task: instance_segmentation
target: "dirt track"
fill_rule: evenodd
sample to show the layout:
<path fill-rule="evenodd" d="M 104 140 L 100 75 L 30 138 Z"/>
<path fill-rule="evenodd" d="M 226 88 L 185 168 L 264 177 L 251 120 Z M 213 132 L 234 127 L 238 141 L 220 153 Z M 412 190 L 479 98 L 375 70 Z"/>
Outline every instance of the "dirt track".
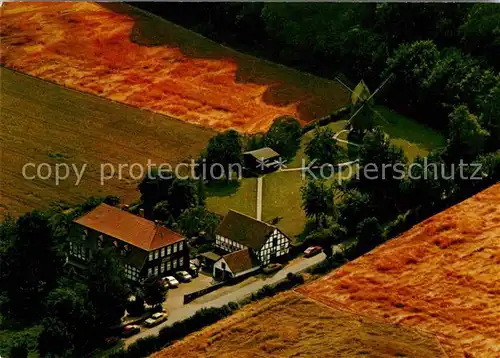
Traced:
<path fill-rule="evenodd" d="M 22 72 L 78 90 L 178 118 L 188 122 L 219 130 L 234 128 L 244 132 L 265 131 L 275 118 L 281 115 L 294 115 L 303 123 L 326 114 L 345 104 L 348 98 L 347 92 L 336 82 L 328 81 L 232 51 L 171 23 L 148 15 L 121 4 L 74 3 L 5 3 L 1 10 L 1 63 Z"/>

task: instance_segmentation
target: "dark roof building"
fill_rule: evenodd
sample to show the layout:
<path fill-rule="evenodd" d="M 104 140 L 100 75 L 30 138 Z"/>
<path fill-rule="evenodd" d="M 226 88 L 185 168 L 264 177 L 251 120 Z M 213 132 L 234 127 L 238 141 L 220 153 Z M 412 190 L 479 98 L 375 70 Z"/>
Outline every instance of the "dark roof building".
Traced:
<path fill-rule="evenodd" d="M 262 172 L 268 172 L 279 168 L 279 162 L 280 154 L 268 147 L 264 147 L 256 150 L 250 151 L 243 153 L 245 167 L 248 171 L 257 173 Z"/>
<path fill-rule="evenodd" d="M 248 249 L 244 249 L 235 251 L 225 255 L 222 257 L 228 266 L 232 273 L 236 275 L 246 271 L 248 271 L 255 267 L 259 266 L 259 261 L 251 253 Z"/>
<path fill-rule="evenodd" d="M 277 228 L 273 226 L 244 214 L 230 209 L 228 213 L 224 218 L 216 230 L 216 234 L 230 239 L 252 249 L 257 250 L 263 247 L 267 240 L 269 235 Z"/>

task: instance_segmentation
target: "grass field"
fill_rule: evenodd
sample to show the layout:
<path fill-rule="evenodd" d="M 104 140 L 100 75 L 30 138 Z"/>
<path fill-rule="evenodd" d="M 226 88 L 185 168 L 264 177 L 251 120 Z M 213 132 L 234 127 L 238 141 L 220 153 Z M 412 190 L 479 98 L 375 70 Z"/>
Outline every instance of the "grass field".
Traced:
<path fill-rule="evenodd" d="M 208 209 L 220 215 L 226 215 L 230 208 L 253 217 L 256 215 L 256 206 L 257 184 L 255 178 L 243 178 L 240 182 L 235 181 L 228 184 L 221 182 L 208 186 L 206 191 L 207 197 L 206 204 Z"/>
<path fill-rule="evenodd" d="M 190 31 L 152 15 L 123 4 L 103 4 L 76 2 L 62 3 L 5 3 L 1 10 L 1 60 L 3 65 L 68 87 L 167 115 L 215 129 L 234 128 L 248 133 L 266 130 L 278 115 L 294 115 L 303 123 L 325 115 L 347 103 L 349 94 L 339 83 L 320 78 L 231 50 Z"/>
<path fill-rule="evenodd" d="M 307 296 L 333 307 L 338 307 L 386 322 L 414 328 L 435 334 L 450 358 L 467 357 L 500 357 L 500 337 L 498 326 L 500 315 L 500 245 L 500 183 L 424 221 L 398 237 L 390 240 L 318 281 L 297 289 Z"/>
<path fill-rule="evenodd" d="M 152 356 L 154 358 L 180 357 L 199 358 L 228 358 L 237 356 L 242 358 L 265 357 L 333 357 L 341 358 L 364 357 L 388 358 L 392 357 L 433 358 L 446 357 L 434 336 L 399 326 L 385 323 L 340 310 L 330 308 L 292 292 L 286 292 L 272 298 L 250 304 L 229 317 L 196 333 Z"/>
<path fill-rule="evenodd" d="M 0 178 L 0 200 L 2 211 L 14 214 L 20 214 L 35 208 L 45 208 L 55 201 L 78 202 L 92 195 L 120 195 L 126 202 L 136 198 L 140 195 L 136 189 L 137 182 L 128 175 L 128 168 L 124 169 L 123 180 L 108 180 L 103 187 L 100 182 L 100 163 L 123 164 L 141 163 L 145 167 L 149 158 L 154 163 L 178 163 L 192 156 L 196 157 L 216 132 L 192 125 L 157 114 L 116 103 L 97 97 L 63 88 L 59 86 L 0 67 L 1 98 L 0 157 L 1 161 Z M 75 187 L 76 177 L 74 173 L 56 187 L 53 175 L 49 180 L 27 180 L 22 175 L 23 164 L 30 163 L 47 163 L 52 164 L 61 163 L 76 164 L 80 169 L 84 162 L 88 164 L 80 184 Z M 27 171 L 30 176 L 35 172 L 33 168 Z M 137 169 L 133 174 L 139 175 Z"/>

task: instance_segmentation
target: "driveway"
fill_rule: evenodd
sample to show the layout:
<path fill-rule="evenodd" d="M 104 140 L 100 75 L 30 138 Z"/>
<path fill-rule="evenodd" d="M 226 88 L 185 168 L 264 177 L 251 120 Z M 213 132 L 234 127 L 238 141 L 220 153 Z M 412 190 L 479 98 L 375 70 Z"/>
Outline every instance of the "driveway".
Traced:
<path fill-rule="evenodd" d="M 167 310 L 168 312 L 172 312 L 184 306 L 184 295 L 193 292 L 201 290 L 210 286 L 212 281 L 212 277 L 204 273 L 200 272 L 198 277 L 193 278 L 192 282 L 184 283 L 180 283 L 177 288 L 169 289 L 167 298 L 163 304 L 163 308 Z"/>
<path fill-rule="evenodd" d="M 159 331 L 163 328 L 171 325 L 175 322 L 183 320 L 189 317 L 202 308 L 216 307 L 220 307 L 232 301 L 235 302 L 243 299 L 262 288 L 263 286 L 273 284 L 285 278 L 287 274 L 291 272 L 296 273 L 303 271 L 312 266 L 324 260 L 326 256 L 322 252 L 320 254 L 310 258 L 305 258 L 287 266 L 275 274 L 263 279 L 251 280 L 249 284 L 230 286 L 226 288 L 234 289 L 222 296 L 215 297 L 211 300 L 207 301 L 199 302 L 194 301 L 186 305 L 178 306 L 178 298 L 172 298 L 171 305 L 179 307 L 170 311 L 168 320 L 157 326 L 149 329 L 142 328 L 140 333 L 123 341 L 126 347 L 139 339 L 152 335 L 158 335 Z M 180 297 L 180 294 L 175 293 L 175 297 Z M 180 290 L 183 284 L 181 284 L 177 290 Z M 195 291 L 190 290 L 185 293 Z M 167 307 L 170 305 L 167 301 Z"/>

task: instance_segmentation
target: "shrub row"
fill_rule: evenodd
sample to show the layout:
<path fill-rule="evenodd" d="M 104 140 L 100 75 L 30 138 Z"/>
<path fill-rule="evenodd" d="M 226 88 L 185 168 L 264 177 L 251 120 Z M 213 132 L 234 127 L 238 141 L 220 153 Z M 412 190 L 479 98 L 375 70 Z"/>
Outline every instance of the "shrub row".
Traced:
<path fill-rule="evenodd" d="M 250 300 L 252 301 L 256 301 L 267 297 L 271 297 L 277 294 L 277 293 L 285 291 L 303 283 L 304 283 L 304 277 L 300 274 L 290 273 L 287 274 L 287 279 L 279 282 L 273 285 L 266 285 L 264 286 L 256 292 L 252 294 Z"/>

